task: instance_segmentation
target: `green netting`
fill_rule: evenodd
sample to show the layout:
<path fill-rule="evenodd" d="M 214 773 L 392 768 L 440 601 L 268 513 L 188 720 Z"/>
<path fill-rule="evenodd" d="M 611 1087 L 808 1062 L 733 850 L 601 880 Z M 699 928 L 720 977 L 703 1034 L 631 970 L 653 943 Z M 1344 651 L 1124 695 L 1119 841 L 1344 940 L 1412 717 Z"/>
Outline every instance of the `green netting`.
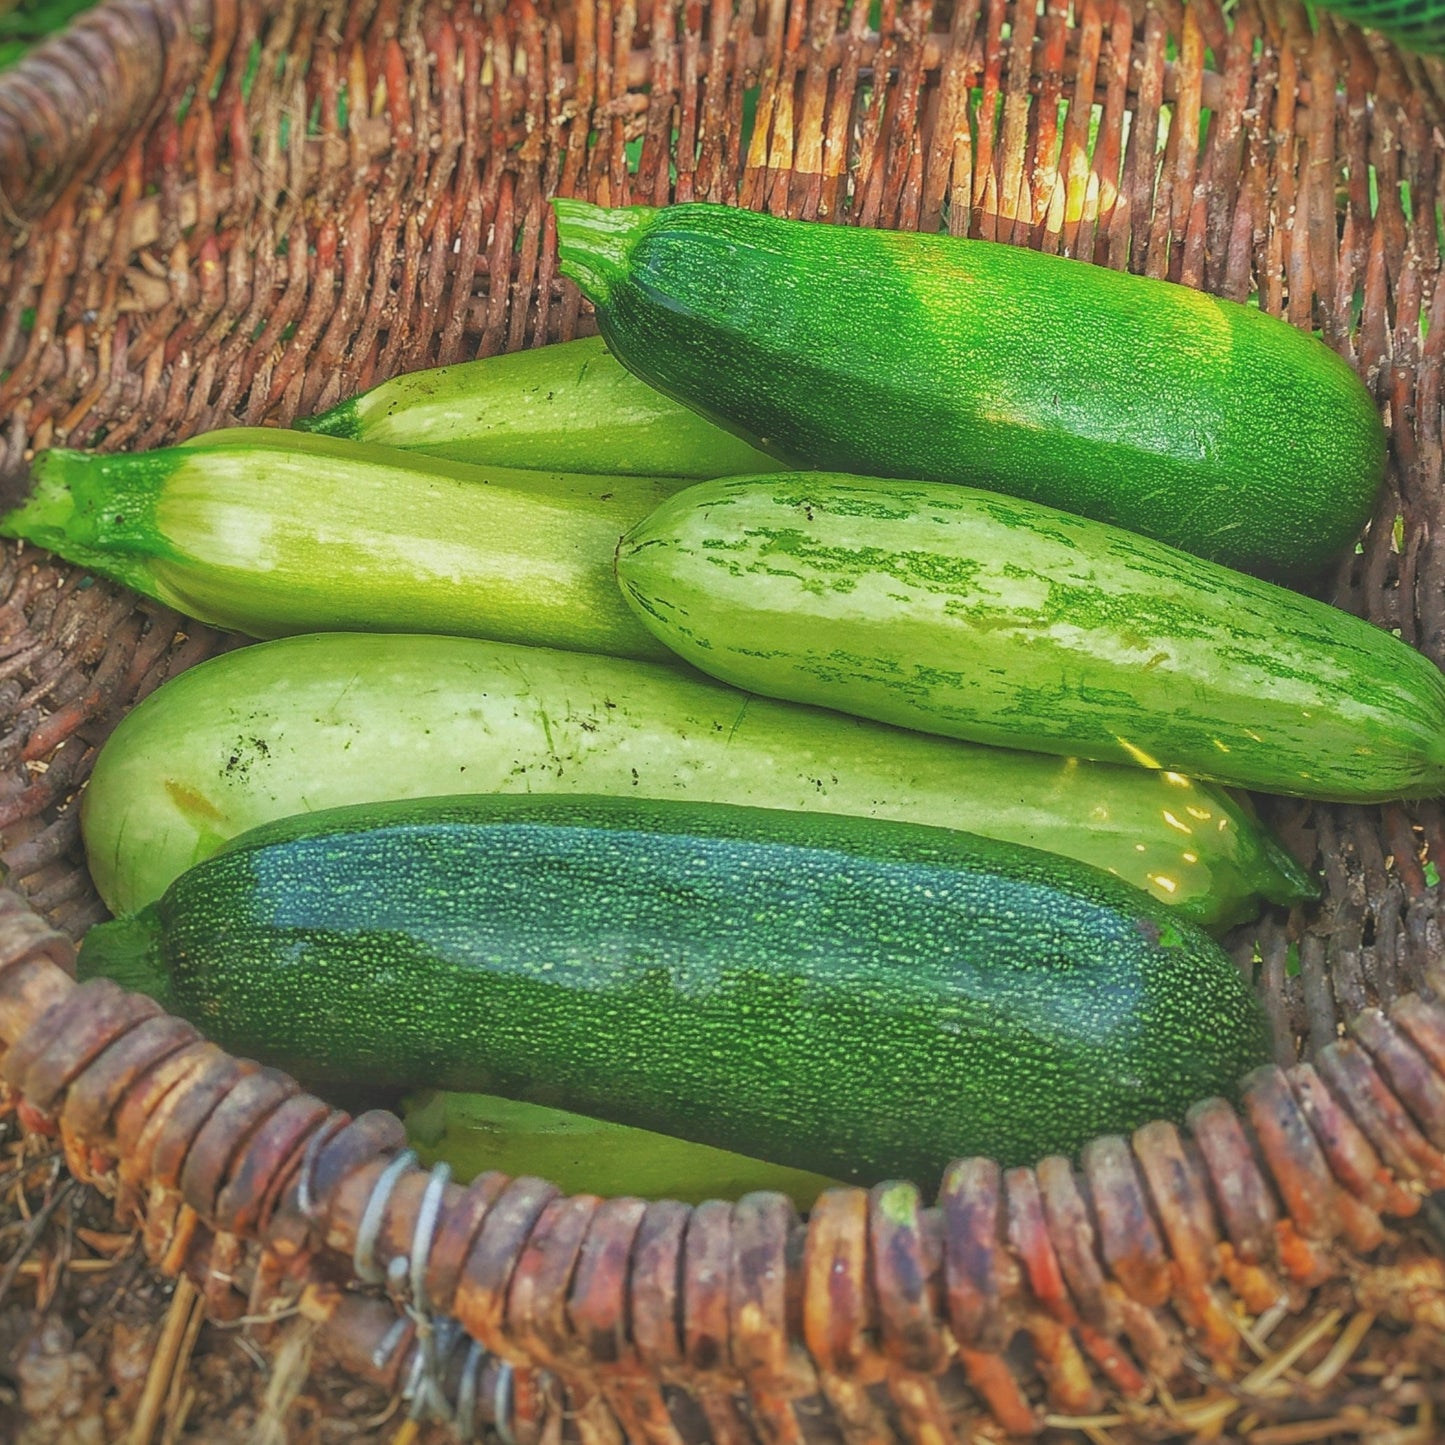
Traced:
<path fill-rule="evenodd" d="M 1445 53 L 1445 0 L 1338 0 L 1327 8 L 1362 27 L 1377 30 L 1387 35 L 1403 47 L 1424 53 Z"/>

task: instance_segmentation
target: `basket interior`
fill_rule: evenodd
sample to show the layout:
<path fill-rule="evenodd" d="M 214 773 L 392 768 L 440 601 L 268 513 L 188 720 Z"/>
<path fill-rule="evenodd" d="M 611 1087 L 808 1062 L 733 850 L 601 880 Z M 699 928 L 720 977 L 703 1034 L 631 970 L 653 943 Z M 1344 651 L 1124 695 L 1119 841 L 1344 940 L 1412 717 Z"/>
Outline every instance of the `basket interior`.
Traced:
<path fill-rule="evenodd" d="M 1246 300 L 1317 334 L 1352 361 L 1378 400 L 1391 434 L 1390 469 L 1374 520 L 1323 594 L 1445 663 L 1445 490 L 1442 486 L 1440 360 L 1445 344 L 1440 168 L 1445 99 L 1440 65 L 1287 0 L 1131 3 L 997 0 L 634 4 L 627 0 L 459 9 L 443 3 L 224 3 L 111 0 L 0 81 L 0 443 L 0 472 L 21 470 L 30 447 L 153 448 L 223 424 L 285 423 L 400 372 L 570 337 L 594 329 L 574 286 L 558 277 L 548 196 L 562 192 L 616 205 L 700 198 L 834 223 L 951 232 L 1057 251 Z M 0 554 L 0 857 L 35 908 L 74 937 L 103 915 L 79 852 L 76 802 L 97 748 L 127 709 L 171 674 L 237 642 L 13 543 Z M 1359 808 L 1260 798 L 1259 807 L 1303 864 L 1323 871 L 1323 902 L 1235 931 L 1229 946 L 1265 1001 L 1282 1065 L 1336 1040 L 1347 1016 L 1426 985 L 1440 960 L 1445 830 L 1437 801 Z"/>

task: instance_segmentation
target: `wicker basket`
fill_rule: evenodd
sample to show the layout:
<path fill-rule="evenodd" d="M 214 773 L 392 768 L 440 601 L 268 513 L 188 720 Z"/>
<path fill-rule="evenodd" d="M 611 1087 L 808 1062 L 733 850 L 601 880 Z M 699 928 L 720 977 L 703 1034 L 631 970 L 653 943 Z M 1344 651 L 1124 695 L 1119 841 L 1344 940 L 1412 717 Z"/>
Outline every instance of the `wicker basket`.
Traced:
<path fill-rule="evenodd" d="M 1428 1441 L 1445 1366 L 1445 1266 L 1431 1234 L 1431 1191 L 1445 1187 L 1445 1018 L 1429 987 L 1440 961 L 1445 829 L 1438 804 L 1373 808 L 1266 803 L 1300 860 L 1324 867 L 1324 903 L 1235 937 L 1272 1018 L 1278 1066 L 1251 1076 L 1240 1111 L 1202 1100 L 1182 1129 L 1162 1123 L 1026 1170 L 962 1161 L 930 1203 L 910 1187 L 829 1192 L 801 1220 L 780 1195 L 700 1205 L 562 1196 L 545 1181 L 484 1176 L 466 1190 L 411 1166 L 389 1114 L 349 1119 L 272 1072 L 233 1061 L 142 999 L 69 978 L 70 940 L 102 915 L 79 855 L 73 802 L 102 738 L 135 700 L 228 641 L 37 554 L 0 553 L 0 827 L 15 893 L 0 895 L 0 1071 L 29 1128 L 57 1131 L 72 1172 L 115 1193 L 161 1271 L 189 1276 L 220 1318 L 294 1302 L 327 1327 L 336 1360 L 471 1428 L 493 1423 L 516 1441 L 931 1441 L 1057 1430 L 1096 1439 L 1247 1436 L 1278 1445 L 1391 1426 Z M 0 80 L 0 458 L 7 469 L 46 443 L 148 448 L 224 423 L 289 420 L 400 371 L 571 336 L 591 326 L 575 288 L 558 280 L 547 196 L 558 191 L 615 203 L 700 198 L 845 223 L 966 233 L 1065 252 L 1259 303 L 1350 356 L 1392 429 L 1391 480 L 1367 536 L 1334 577 L 1330 597 L 1445 662 L 1445 490 L 1442 486 L 1440 222 L 1445 70 L 1289 1 L 1150 0 L 911 3 L 579 0 L 558 10 L 373 0 L 111 0 Z"/>

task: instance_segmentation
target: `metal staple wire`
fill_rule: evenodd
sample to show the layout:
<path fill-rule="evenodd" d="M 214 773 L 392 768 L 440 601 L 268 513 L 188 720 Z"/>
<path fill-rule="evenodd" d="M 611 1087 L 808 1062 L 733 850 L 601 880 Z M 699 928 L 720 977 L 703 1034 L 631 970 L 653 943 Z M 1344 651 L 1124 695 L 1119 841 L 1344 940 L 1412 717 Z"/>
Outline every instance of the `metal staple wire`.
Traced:
<path fill-rule="evenodd" d="M 403 1343 L 409 1323 L 414 1331 L 411 1355 L 400 1392 L 412 1420 L 433 1419 L 449 1425 L 463 1442 L 478 1438 L 477 1410 L 482 1373 L 492 1356 L 470 1337 L 454 1317 L 431 1311 L 425 1280 L 451 1169 L 447 1161 L 439 1161 L 430 1172 L 415 1221 L 408 1255 L 394 1257 L 384 1274 L 376 1265 L 375 1251 L 389 1201 L 399 1179 L 416 1163 L 416 1152 L 407 1149 L 393 1158 L 377 1179 L 363 1208 L 352 1259 L 358 1277 L 370 1283 L 385 1283 L 402 1313 L 378 1345 L 373 1360 L 380 1368 Z M 512 1367 L 501 1361 L 493 1394 L 493 1428 L 504 1445 L 516 1445 L 510 1418 L 512 1403 Z M 467 1348 L 453 1392 L 447 1389 L 449 1367 L 460 1344 Z M 304 1210 L 309 1202 L 309 1176 L 304 1168 L 298 1196 Z"/>
<path fill-rule="evenodd" d="M 451 1177 L 451 1165 L 445 1161 L 439 1161 L 431 1172 L 418 1214 L 412 1239 L 410 1278 L 411 1299 L 417 1310 L 425 1316 L 428 1311 L 428 1301 L 425 1280 L 431 1250 L 444 1199 L 446 1186 Z"/>
<path fill-rule="evenodd" d="M 387 1203 L 397 1182 L 418 1159 L 413 1150 L 404 1150 L 395 1156 L 380 1175 L 369 1197 L 358 1228 L 353 1253 L 353 1266 L 356 1276 L 367 1283 L 380 1285 L 386 1281 L 386 1274 L 375 1265 L 375 1249 Z"/>

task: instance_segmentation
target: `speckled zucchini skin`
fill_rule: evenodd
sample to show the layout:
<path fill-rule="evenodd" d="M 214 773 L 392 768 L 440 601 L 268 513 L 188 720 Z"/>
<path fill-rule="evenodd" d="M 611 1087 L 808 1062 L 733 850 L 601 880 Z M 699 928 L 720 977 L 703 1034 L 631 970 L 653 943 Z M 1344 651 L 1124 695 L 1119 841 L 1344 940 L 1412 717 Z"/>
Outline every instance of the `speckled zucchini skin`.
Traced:
<path fill-rule="evenodd" d="M 485 1090 L 652 1128 L 849 1180 L 907 1177 L 927 1184 L 955 1154 L 987 1154 L 1016 1165 L 1158 1117 L 1178 1118 L 1194 1099 L 1224 1092 L 1268 1054 L 1263 1014 L 1236 967 L 1207 936 L 1109 875 L 1028 849 L 904 823 L 646 800 L 489 797 L 414 801 L 308 815 L 255 831 L 189 872 L 137 919 L 91 930 L 80 967 L 149 990 L 228 1048 L 284 1066 L 308 1080 Z"/>
<path fill-rule="evenodd" d="M 622 539 L 617 576 L 640 618 L 680 655 L 714 676 L 758 692 L 974 741 L 1103 760 L 1120 760 L 1272 792 L 1343 801 L 1380 801 L 1445 792 L 1445 677 L 1428 659 L 1386 632 L 1333 607 L 1123 531 L 1016 499 L 959 487 L 801 473 L 698 484 L 673 496 Z"/>
<path fill-rule="evenodd" d="M 1348 364 L 1317 339 L 1259 311 L 1179 286 L 995 242 L 793 221 L 707 204 L 604 210 L 575 200 L 556 200 L 561 266 L 595 304 L 602 334 L 619 358 L 651 384 L 799 465 L 871 475 L 967 483 L 1119 525 L 1245 570 L 1282 577 L 1307 576 L 1351 544 L 1368 520 L 1383 472 L 1386 442 L 1374 402 Z"/>

